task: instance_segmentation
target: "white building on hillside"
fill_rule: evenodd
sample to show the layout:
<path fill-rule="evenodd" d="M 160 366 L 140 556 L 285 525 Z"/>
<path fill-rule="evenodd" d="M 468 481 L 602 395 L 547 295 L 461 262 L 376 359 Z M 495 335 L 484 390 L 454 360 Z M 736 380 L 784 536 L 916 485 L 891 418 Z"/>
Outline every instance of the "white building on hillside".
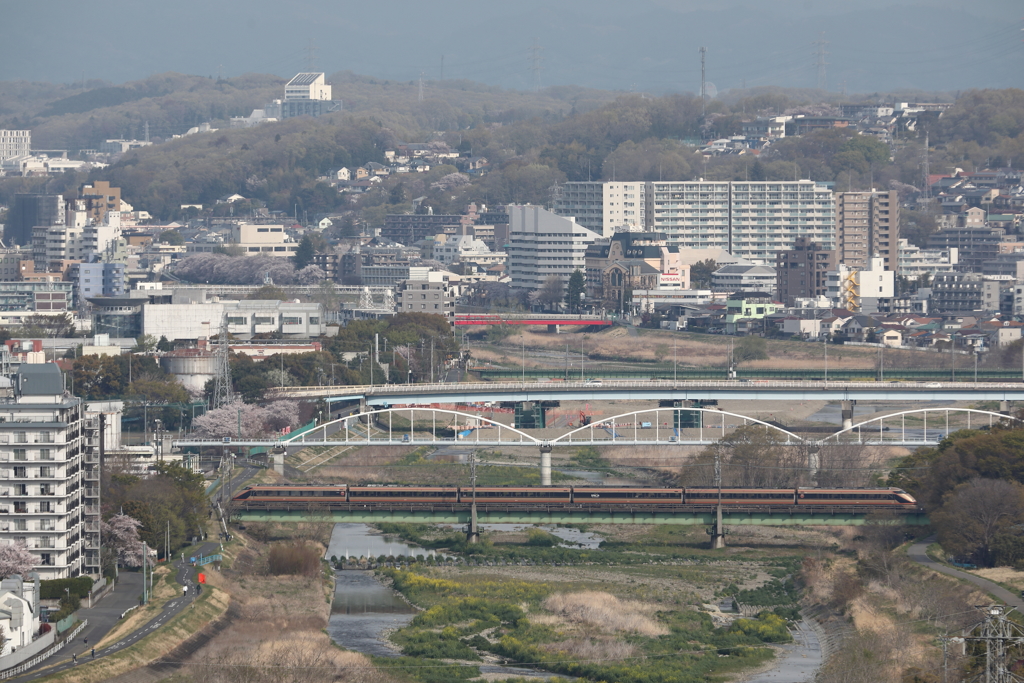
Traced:
<path fill-rule="evenodd" d="M 0 654 L 0 658 L 28 646 L 40 629 L 40 584 L 38 574 L 31 573 L 28 581 L 17 575 L 9 577 L 0 582 L 0 628 L 3 632 L 4 640 Z"/>

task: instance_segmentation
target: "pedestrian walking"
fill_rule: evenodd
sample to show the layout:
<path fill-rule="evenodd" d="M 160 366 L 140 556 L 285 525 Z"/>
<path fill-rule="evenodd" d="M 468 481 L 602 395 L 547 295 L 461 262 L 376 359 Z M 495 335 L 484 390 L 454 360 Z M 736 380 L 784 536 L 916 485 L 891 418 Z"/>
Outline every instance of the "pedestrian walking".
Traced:
<path fill-rule="evenodd" d="M 73 664 L 77 664 L 77 654 L 75 653 L 73 653 Z"/>
<path fill-rule="evenodd" d="M 94 660 L 95 658 L 95 647 L 93 647 L 91 651 L 91 655 Z"/>

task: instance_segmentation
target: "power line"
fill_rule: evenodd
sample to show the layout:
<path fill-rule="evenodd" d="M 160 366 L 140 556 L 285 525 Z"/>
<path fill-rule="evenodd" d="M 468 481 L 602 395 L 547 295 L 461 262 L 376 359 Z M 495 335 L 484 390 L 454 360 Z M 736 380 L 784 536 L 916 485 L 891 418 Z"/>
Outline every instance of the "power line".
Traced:
<path fill-rule="evenodd" d="M 531 47 L 529 48 L 530 56 L 529 55 L 532 89 L 535 91 L 539 90 L 539 73 L 543 69 L 541 53 L 543 49 L 539 44 L 538 40 L 534 38 Z"/>
<path fill-rule="evenodd" d="M 828 44 L 824 37 L 824 31 L 821 31 L 819 39 L 813 43 L 817 48 L 816 52 L 817 86 L 818 90 L 825 90 L 827 85 L 826 72 L 826 65 L 827 67 L 826 57 L 829 53 L 825 49 Z"/>

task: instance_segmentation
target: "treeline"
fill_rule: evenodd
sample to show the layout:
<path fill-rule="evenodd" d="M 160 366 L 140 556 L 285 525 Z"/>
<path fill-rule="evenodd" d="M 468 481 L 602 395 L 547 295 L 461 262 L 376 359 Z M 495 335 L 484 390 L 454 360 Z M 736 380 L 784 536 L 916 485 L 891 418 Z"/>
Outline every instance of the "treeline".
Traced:
<path fill-rule="evenodd" d="M 1024 567 L 1024 537 L 1020 532 L 1024 517 L 1024 429 L 998 425 L 990 430 L 961 430 L 950 435 L 934 448 L 923 448 L 901 460 L 889 478 L 889 485 L 902 487 L 912 493 L 927 510 L 944 550 L 960 560 L 984 566 L 1009 565 Z"/>

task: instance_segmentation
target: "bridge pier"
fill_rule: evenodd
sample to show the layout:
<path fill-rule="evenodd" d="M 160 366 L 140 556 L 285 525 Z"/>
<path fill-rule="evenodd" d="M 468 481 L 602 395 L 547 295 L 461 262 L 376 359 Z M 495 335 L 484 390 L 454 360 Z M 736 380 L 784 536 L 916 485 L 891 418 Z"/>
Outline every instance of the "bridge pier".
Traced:
<path fill-rule="evenodd" d="M 551 454 L 552 448 L 550 444 L 545 443 L 540 445 L 540 459 L 541 481 L 541 486 L 551 486 Z"/>
<path fill-rule="evenodd" d="M 557 324 L 548 324 L 547 327 L 547 332 L 555 334 L 559 334 L 560 330 L 560 326 Z"/>
<path fill-rule="evenodd" d="M 467 529 L 467 542 L 472 544 L 479 542 L 479 536 L 477 512 L 477 507 L 475 501 L 471 507 L 471 516 L 469 525 Z"/>
<path fill-rule="evenodd" d="M 843 429 L 848 429 L 853 426 L 854 408 L 856 404 L 856 400 L 844 400 L 840 402 L 841 404 L 841 412 Z"/>
<path fill-rule="evenodd" d="M 277 474 L 284 475 L 284 462 L 287 452 L 287 448 L 274 448 L 270 455 L 271 455 L 274 470 Z"/>
<path fill-rule="evenodd" d="M 999 414 L 1010 416 L 1010 402 L 1005 400 L 1001 400 L 999 404 Z"/>
<path fill-rule="evenodd" d="M 722 505 L 716 506 L 716 513 L 712 528 L 708 532 L 711 537 L 710 545 L 711 549 L 725 549 L 725 536 L 726 532 L 723 526 L 722 513 Z"/>

